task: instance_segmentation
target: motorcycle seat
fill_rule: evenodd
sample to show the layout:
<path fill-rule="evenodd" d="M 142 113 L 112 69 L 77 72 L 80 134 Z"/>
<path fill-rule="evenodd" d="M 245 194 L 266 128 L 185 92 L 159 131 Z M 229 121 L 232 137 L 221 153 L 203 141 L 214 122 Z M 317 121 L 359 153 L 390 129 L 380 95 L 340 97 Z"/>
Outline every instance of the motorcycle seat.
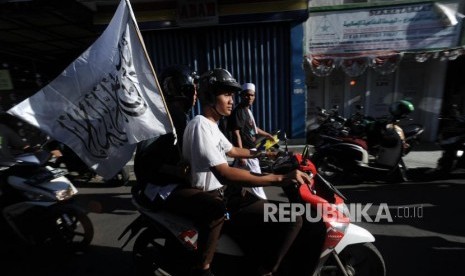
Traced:
<path fill-rule="evenodd" d="M 321 139 L 322 138 L 327 141 L 331 143 L 336 143 L 343 142 L 343 139 L 339 138 L 340 137 L 335 137 L 327 135 L 321 135 Z"/>
<path fill-rule="evenodd" d="M 368 150 L 368 146 L 366 141 L 363 139 L 352 137 L 345 137 L 347 138 L 342 138 L 343 141 L 347 143 L 352 143 L 361 147 L 366 150 Z"/>

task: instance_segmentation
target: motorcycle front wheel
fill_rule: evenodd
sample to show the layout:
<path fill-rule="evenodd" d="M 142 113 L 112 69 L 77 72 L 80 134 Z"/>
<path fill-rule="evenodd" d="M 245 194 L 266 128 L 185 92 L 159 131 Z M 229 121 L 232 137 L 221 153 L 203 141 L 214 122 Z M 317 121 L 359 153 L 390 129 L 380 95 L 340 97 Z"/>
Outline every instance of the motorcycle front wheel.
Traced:
<path fill-rule="evenodd" d="M 130 172 L 129 168 L 125 166 L 111 179 L 107 181 L 106 182 L 107 185 L 112 186 L 124 186 L 128 184 L 130 177 Z"/>
<path fill-rule="evenodd" d="M 346 247 L 338 256 L 348 276 L 386 276 L 386 268 L 384 260 L 377 248 L 371 243 L 366 243 L 364 244 L 356 244 Z M 340 270 L 334 257 L 330 257 L 320 273 L 319 276 L 338 276 L 345 274 Z"/>
<path fill-rule="evenodd" d="M 94 231 L 92 223 L 86 213 L 80 208 L 74 205 L 56 205 L 51 209 L 44 222 L 47 222 L 48 233 L 43 233 L 43 237 L 42 244 L 53 249 L 60 249 L 60 251 L 75 252 L 85 251 L 93 239 Z"/>

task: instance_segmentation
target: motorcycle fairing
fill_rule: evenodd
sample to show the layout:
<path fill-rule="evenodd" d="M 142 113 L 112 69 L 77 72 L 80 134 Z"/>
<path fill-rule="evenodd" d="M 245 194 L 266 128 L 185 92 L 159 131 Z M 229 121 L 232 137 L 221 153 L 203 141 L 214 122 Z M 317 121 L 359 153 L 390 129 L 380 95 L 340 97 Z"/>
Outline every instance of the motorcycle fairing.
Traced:
<path fill-rule="evenodd" d="M 194 225 L 193 222 L 185 218 L 171 213 L 163 210 L 158 211 L 154 211 L 141 207 L 139 210 L 150 219 L 148 220 L 154 221 L 159 224 L 166 229 L 178 239 L 181 243 L 185 247 L 190 250 L 197 250 L 198 231 Z"/>
<path fill-rule="evenodd" d="M 311 187 L 307 185 L 301 185 L 299 188 L 299 192 L 304 202 L 311 204 L 311 207 L 321 211 L 323 221 L 326 225 L 327 230 L 326 233 L 321 256 L 322 257 L 328 254 L 338 245 L 345 235 L 347 226 L 350 222 L 350 219 L 340 210 L 340 206 L 329 202 L 324 198 L 323 198 Z M 341 202 L 340 198 L 335 192 L 334 194 L 335 202 Z"/>
<path fill-rule="evenodd" d="M 344 236 L 340 241 L 335 248 L 335 251 L 339 254 L 346 246 L 358 243 L 361 243 L 374 242 L 375 240 L 374 236 L 369 232 L 365 229 L 361 227 L 354 224 L 350 223 L 347 228 Z"/>
<path fill-rule="evenodd" d="M 49 181 L 37 184 L 32 185 L 27 183 L 28 179 L 17 176 L 9 176 L 8 181 L 12 187 L 18 190 L 23 191 L 28 191 L 33 192 L 45 195 L 46 193 L 49 198 L 50 196 L 50 200 L 55 201 L 56 199 L 55 191 L 59 191 L 64 190 L 71 189 L 73 194 L 76 194 L 78 191 L 75 187 L 66 177 L 62 176 L 56 178 Z"/>
<path fill-rule="evenodd" d="M 164 211 L 153 211 L 145 209 L 146 210 L 139 209 L 151 220 L 156 222 L 166 229 L 178 239 L 183 246 L 190 250 L 197 250 L 198 231 L 193 222 L 183 217 Z M 218 242 L 216 252 L 236 256 L 243 256 L 244 252 L 239 246 L 229 235 L 222 233 Z"/>

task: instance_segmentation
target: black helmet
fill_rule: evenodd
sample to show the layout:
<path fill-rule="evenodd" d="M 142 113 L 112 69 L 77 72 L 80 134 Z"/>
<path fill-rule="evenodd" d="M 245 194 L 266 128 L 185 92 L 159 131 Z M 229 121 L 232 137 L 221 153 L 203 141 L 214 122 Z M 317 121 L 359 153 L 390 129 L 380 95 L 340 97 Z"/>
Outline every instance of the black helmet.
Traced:
<path fill-rule="evenodd" d="M 164 95 L 167 101 L 181 100 L 185 100 L 190 101 L 195 93 L 195 85 L 198 81 L 198 76 L 195 71 L 191 70 L 189 67 L 182 65 L 172 65 L 165 68 L 160 75 L 159 82 L 162 89 Z"/>
<path fill-rule="evenodd" d="M 215 104 L 215 99 L 218 93 L 225 91 L 237 92 L 241 90 L 241 86 L 232 76 L 227 70 L 218 68 L 205 72 L 200 78 L 199 83 L 198 95 L 201 102 L 208 105 Z"/>
<path fill-rule="evenodd" d="M 414 111 L 414 107 L 412 103 L 406 100 L 401 100 L 395 102 L 390 105 L 389 110 L 392 116 L 397 117 L 402 117 L 407 115 Z"/>

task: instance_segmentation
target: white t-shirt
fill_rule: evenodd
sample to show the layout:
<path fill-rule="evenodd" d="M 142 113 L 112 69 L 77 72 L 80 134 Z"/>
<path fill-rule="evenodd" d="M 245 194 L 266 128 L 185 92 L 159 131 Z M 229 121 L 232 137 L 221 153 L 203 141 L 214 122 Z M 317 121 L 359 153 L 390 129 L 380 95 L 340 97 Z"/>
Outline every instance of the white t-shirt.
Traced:
<path fill-rule="evenodd" d="M 189 122 L 185 130 L 183 138 L 183 156 L 191 164 L 191 182 L 192 186 L 201 189 L 205 191 L 209 191 L 217 189 L 223 186 L 210 170 L 210 168 L 221 164 L 227 163 L 226 153 L 230 151 L 233 147 L 233 146 L 220 130 L 217 124 L 201 115 L 198 115 Z"/>

